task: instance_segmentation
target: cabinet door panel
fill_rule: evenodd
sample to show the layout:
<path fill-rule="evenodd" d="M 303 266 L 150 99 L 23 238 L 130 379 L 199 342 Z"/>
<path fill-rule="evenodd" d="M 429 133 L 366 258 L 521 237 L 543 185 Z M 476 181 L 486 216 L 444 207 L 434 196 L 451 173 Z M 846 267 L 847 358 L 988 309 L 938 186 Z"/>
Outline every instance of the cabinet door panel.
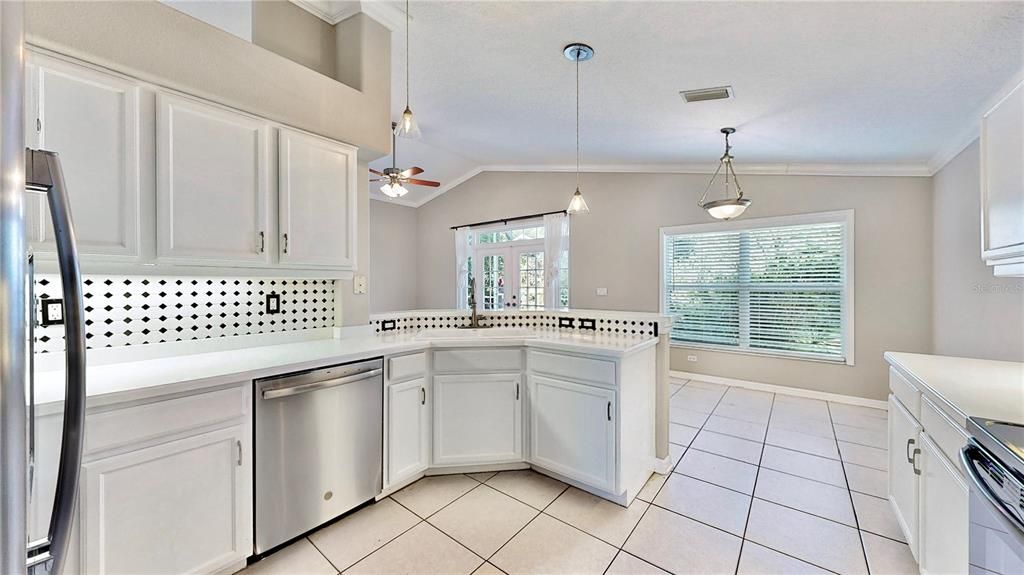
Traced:
<path fill-rule="evenodd" d="M 990 260 L 1020 256 L 1024 255 L 1024 207 L 1024 164 L 1020 161 L 1024 153 L 1024 132 L 1021 128 L 1024 123 L 1024 83 L 1023 81 L 983 117 L 981 136 L 981 178 L 983 241 L 983 257 Z"/>
<path fill-rule="evenodd" d="M 160 93 L 157 98 L 157 170 L 158 258 L 175 263 L 225 265 L 259 265 L 269 263 L 267 243 L 269 205 L 267 169 L 268 145 L 268 124 L 258 119 L 209 105 Z"/>
<path fill-rule="evenodd" d="M 915 558 L 919 558 L 918 551 L 918 527 L 919 477 L 915 471 L 914 450 L 920 449 L 920 425 L 894 396 L 889 395 L 888 425 L 889 447 L 888 451 L 889 461 L 888 488 L 890 501 L 893 505 L 896 516 Z"/>
<path fill-rule="evenodd" d="M 177 573 L 212 572 L 244 559 L 252 552 L 251 527 L 251 465 L 242 465 L 241 445 L 248 445 L 244 426 L 237 426 L 83 464 L 81 511 L 83 535 L 83 571 L 90 573 Z"/>
<path fill-rule="evenodd" d="M 516 375 L 440 375 L 433 378 L 434 420 L 433 458 L 436 465 L 479 464 L 522 460 L 521 428 L 521 403 L 519 397 L 520 376 Z"/>
<path fill-rule="evenodd" d="M 926 433 L 922 433 L 920 468 L 922 472 L 920 483 L 919 561 L 922 573 L 968 573 L 969 488 L 952 465 L 944 458 L 939 448 Z"/>
<path fill-rule="evenodd" d="M 530 429 L 531 433 L 531 459 L 533 463 L 595 487 L 610 491 L 614 489 L 616 452 L 615 447 L 615 424 L 616 412 L 615 391 L 532 374 L 530 379 L 531 387 Z"/>
<path fill-rule="evenodd" d="M 346 269 L 355 269 L 356 222 L 357 211 L 356 152 L 352 147 L 325 139 L 285 129 L 279 129 L 279 214 L 281 263 L 287 265 L 318 266 Z"/>
<path fill-rule="evenodd" d="M 59 153 L 73 213 L 79 250 L 82 255 L 113 256 L 117 259 L 132 259 L 139 254 L 139 142 L 138 89 L 134 84 L 118 77 L 44 56 L 32 55 L 29 74 L 31 101 L 27 107 L 30 146 Z M 29 236 L 37 253 L 55 253 L 54 235 L 45 196 L 31 193 L 28 208 Z"/>
<path fill-rule="evenodd" d="M 398 483 L 426 469 L 429 427 L 427 406 L 426 379 L 421 378 L 402 383 L 389 385 L 387 389 L 388 397 L 388 446 L 387 484 L 392 485 Z"/>

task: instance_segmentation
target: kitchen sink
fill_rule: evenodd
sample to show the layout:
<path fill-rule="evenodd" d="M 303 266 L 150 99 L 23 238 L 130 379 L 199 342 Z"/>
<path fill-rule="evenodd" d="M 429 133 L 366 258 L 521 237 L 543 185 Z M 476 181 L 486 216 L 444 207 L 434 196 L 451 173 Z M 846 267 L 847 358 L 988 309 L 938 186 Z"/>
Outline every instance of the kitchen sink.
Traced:
<path fill-rule="evenodd" d="M 417 334 L 416 339 L 433 339 L 456 340 L 486 339 L 519 338 L 525 337 L 531 335 L 531 330 L 523 328 L 490 328 L 470 329 L 448 328 L 440 328 L 422 330 Z"/>

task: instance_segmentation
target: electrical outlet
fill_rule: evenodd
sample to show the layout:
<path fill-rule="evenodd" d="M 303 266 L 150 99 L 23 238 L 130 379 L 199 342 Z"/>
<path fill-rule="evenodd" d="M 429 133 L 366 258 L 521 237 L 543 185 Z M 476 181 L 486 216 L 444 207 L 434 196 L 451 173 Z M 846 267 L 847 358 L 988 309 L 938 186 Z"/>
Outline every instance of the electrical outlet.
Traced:
<path fill-rule="evenodd" d="M 367 294 L 367 277 L 364 275 L 356 275 L 353 279 L 353 293 L 357 295 Z"/>
<path fill-rule="evenodd" d="M 688 355 L 687 357 L 687 361 L 692 362 L 697 362 L 698 360 L 697 356 L 695 355 Z"/>
<path fill-rule="evenodd" d="M 600 287 L 595 289 L 595 292 L 597 296 L 607 296 L 608 294 L 608 289 L 605 287 Z"/>
<path fill-rule="evenodd" d="M 64 324 L 63 303 L 62 299 L 41 299 L 40 302 L 42 310 L 42 320 L 40 325 L 45 326 L 60 325 Z"/>
<path fill-rule="evenodd" d="M 280 294 L 273 292 L 266 294 L 265 305 L 265 313 L 270 314 L 277 314 L 281 312 L 281 305 Z"/>

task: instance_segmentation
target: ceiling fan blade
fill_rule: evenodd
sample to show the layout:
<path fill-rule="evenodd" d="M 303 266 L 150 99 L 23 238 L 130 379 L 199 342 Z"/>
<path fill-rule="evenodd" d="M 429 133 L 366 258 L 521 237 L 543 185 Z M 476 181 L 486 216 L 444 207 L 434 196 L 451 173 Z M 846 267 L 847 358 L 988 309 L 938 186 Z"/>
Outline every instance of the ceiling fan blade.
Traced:
<path fill-rule="evenodd" d="M 407 178 L 424 172 L 425 171 L 421 168 L 413 166 L 401 172 L 400 176 Z"/>
<path fill-rule="evenodd" d="M 375 179 L 370 179 L 369 182 L 373 182 L 384 181 L 388 180 L 385 178 L 377 178 Z"/>
<path fill-rule="evenodd" d="M 426 180 L 414 179 L 409 178 L 405 180 L 405 182 L 414 185 L 433 187 L 438 187 L 441 185 L 440 182 Z"/>
<path fill-rule="evenodd" d="M 383 175 L 383 173 L 374 169 L 370 168 L 369 167 L 369 172 L 373 174 L 379 175 Z"/>

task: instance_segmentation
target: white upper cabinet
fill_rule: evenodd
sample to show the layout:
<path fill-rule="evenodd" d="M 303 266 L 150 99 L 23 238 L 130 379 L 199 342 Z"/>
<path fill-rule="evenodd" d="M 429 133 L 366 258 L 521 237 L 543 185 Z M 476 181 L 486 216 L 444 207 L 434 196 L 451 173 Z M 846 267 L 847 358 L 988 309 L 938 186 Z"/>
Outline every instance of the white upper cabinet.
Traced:
<path fill-rule="evenodd" d="M 283 128 L 279 132 L 278 148 L 279 190 L 279 246 L 280 260 L 283 265 L 303 267 L 326 267 L 349 270 L 354 269 L 356 260 L 357 185 L 356 180 L 356 148 L 315 136 Z"/>
<path fill-rule="evenodd" d="M 165 94 L 157 94 L 157 255 L 159 261 L 197 265 L 246 266 L 266 266 L 271 263 L 269 247 L 269 124 L 263 120 L 216 106 Z"/>
<path fill-rule="evenodd" d="M 28 86 L 26 104 L 26 140 L 28 146 L 57 152 L 60 157 L 71 205 L 80 253 L 86 256 L 99 256 L 103 259 L 134 261 L 140 254 L 140 211 L 139 90 L 134 83 L 120 77 L 39 54 L 31 54 L 28 63 Z M 28 202 L 28 234 L 36 253 L 54 254 L 53 232 L 45 196 L 31 193 Z"/>
<path fill-rule="evenodd" d="M 983 116 L 981 134 L 981 164 L 982 255 L 988 264 L 995 266 L 995 275 L 1024 276 L 1024 160 L 1024 81 L 1017 85 L 988 112 Z"/>

